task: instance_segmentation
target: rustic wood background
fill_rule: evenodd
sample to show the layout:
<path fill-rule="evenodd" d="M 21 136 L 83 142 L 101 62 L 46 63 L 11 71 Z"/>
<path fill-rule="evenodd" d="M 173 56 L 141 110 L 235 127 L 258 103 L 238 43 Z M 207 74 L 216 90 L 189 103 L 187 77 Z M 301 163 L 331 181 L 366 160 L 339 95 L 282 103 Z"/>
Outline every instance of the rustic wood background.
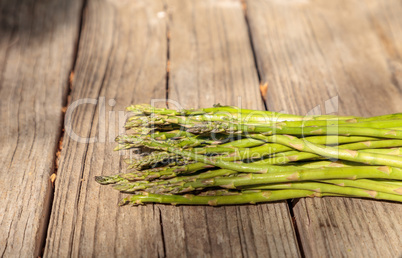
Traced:
<path fill-rule="evenodd" d="M 106 187 L 100 187 L 93 179 L 95 175 L 109 175 L 125 168 L 122 156 L 115 152 L 113 138 L 122 130 L 118 123 L 125 106 L 135 103 L 150 103 L 152 99 L 158 99 L 158 105 L 164 105 L 168 97 L 170 106 L 203 107 L 217 103 L 300 114 L 330 113 L 369 116 L 402 111 L 402 2 L 397 0 L 355 0 L 351 1 L 301 0 L 207 0 L 54 0 L 0 0 L 0 163 L 0 257 L 126 256 L 159 257 L 328 257 L 400 257 L 402 253 L 402 206 L 396 203 L 343 198 L 302 199 L 291 202 L 223 207 L 175 207 L 163 205 L 148 205 L 134 208 L 116 206 L 122 195 Z M 93 137 L 96 142 L 86 143 L 72 138 L 63 130 L 65 121 L 78 137 Z M 90 102 L 78 106 L 69 118 L 65 109 L 83 100 Z"/>

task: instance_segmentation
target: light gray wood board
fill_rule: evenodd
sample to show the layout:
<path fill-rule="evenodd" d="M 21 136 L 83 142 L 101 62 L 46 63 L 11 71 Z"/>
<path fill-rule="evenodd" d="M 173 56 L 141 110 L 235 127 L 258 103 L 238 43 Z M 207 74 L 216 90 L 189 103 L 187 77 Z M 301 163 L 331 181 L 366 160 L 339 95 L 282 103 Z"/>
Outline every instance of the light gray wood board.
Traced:
<path fill-rule="evenodd" d="M 48 177 L 53 173 L 57 147 L 62 126 L 62 107 L 65 101 L 68 87 L 68 78 L 74 59 L 74 51 L 78 34 L 81 9 L 81 1 L 0 1 L 0 97 L 0 119 L 1 123 L 0 138 L 0 257 L 38 256 L 46 233 L 47 221 L 53 190 Z"/>
<path fill-rule="evenodd" d="M 269 109 L 300 114 L 321 114 L 334 112 L 344 115 L 377 115 L 402 111 L 401 92 L 401 20 L 397 18 L 401 9 L 400 1 L 267 1 L 246 1 L 252 38 L 262 82 L 268 82 L 267 103 Z M 324 198 L 322 199 L 302 199 L 294 206 L 294 211 L 303 249 L 307 257 L 340 256 L 400 256 L 402 252 L 402 208 L 400 204 L 365 200 L 337 198 Z"/>
<path fill-rule="evenodd" d="M 169 45 L 170 66 L 169 83 L 169 108 L 183 108 L 209 107 L 214 104 L 233 105 L 262 110 L 264 108 L 259 91 L 259 83 L 245 19 L 240 1 L 200 1 L 168 0 L 168 5 L 170 38 Z M 166 252 L 168 257 L 184 256 L 193 257 L 203 257 L 207 256 L 218 257 L 294 257 L 299 255 L 297 243 L 286 201 L 278 203 L 224 207 L 181 207 L 161 206 Z"/>
<path fill-rule="evenodd" d="M 164 10 L 162 1 L 123 1 L 89 0 L 84 12 L 82 29 L 72 91 L 72 104 L 81 99 L 93 99 L 97 104 L 84 104 L 77 107 L 71 118 L 66 120 L 77 135 L 84 137 L 97 137 L 97 143 L 84 143 L 76 141 L 66 132 L 64 139 L 53 204 L 45 252 L 45 257 L 80 257 L 98 256 L 103 257 L 118 256 L 163 256 L 163 247 L 159 209 L 152 205 L 134 208 L 128 207 L 118 207 L 118 202 L 122 197 L 118 192 L 109 187 L 101 186 L 94 181 L 94 176 L 114 174 L 124 170 L 126 166 L 118 152 L 113 151 L 115 146 L 114 139 L 122 125 L 118 126 L 119 116 L 129 104 L 149 102 L 153 98 L 165 98 L 167 52 L 166 21 L 158 14 Z M 124 119 L 119 120 L 124 123 Z"/>

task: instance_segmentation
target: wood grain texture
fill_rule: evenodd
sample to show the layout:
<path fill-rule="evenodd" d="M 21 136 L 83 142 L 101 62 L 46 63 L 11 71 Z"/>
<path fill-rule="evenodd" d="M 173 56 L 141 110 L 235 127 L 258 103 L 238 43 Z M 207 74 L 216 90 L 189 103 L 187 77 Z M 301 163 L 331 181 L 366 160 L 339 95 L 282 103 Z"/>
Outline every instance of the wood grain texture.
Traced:
<path fill-rule="evenodd" d="M 25 1 L 0 1 L 0 119 L 1 123 L 0 136 L 0 257 L 34 257 L 40 254 L 47 227 L 47 222 L 53 189 L 48 177 L 53 173 L 57 147 L 62 126 L 62 107 L 65 101 L 68 87 L 68 78 L 74 58 L 74 50 L 78 35 L 81 1 Z"/>
<path fill-rule="evenodd" d="M 108 187 L 102 187 L 94 181 L 94 176 L 115 174 L 126 167 L 119 153 L 112 150 L 115 146 L 114 139 L 123 124 L 118 124 L 119 116 L 128 104 L 149 102 L 153 98 L 165 98 L 167 52 L 166 21 L 157 14 L 164 11 L 162 1 L 155 0 L 129 1 L 89 0 L 85 10 L 73 85 L 71 106 L 79 100 L 86 99 L 92 100 L 94 104 L 85 104 L 78 106 L 72 114 L 71 120 L 66 116 L 66 121 L 77 135 L 89 138 L 96 137 L 95 143 L 85 143 L 75 140 L 66 132 L 64 139 L 53 204 L 45 253 L 45 257 L 82 257 L 163 256 L 163 246 L 160 222 L 160 212 L 157 206 L 150 205 L 135 208 L 127 207 L 119 208 L 117 204 L 122 197 L 118 192 Z M 124 117 L 119 120 L 124 123 Z"/>
<path fill-rule="evenodd" d="M 164 99 L 165 95 L 167 53 L 166 18 L 170 16 L 170 50 L 171 60 L 170 93 L 172 98 L 185 105 L 190 104 L 194 106 L 188 93 L 207 84 L 204 94 L 195 95 L 192 100 L 202 105 L 211 105 L 217 101 L 232 103 L 242 96 L 242 105 L 254 108 L 263 108 L 258 91 L 258 80 L 247 35 L 247 29 L 239 1 L 221 1 L 217 4 L 205 5 L 198 1 L 192 7 L 185 1 L 166 1 L 169 12 L 165 14 L 161 1 L 142 1 L 117 5 L 107 1 L 89 1 L 85 14 L 72 94 L 72 102 L 85 98 L 97 99 L 100 95 L 117 101 L 112 110 L 117 111 L 130 104 L 148 102 L 152 99 Z M 286 203 L 265 205 L 218 208 L 206 207 L 175 207 L 159 205 L 149 205 L 141 207 L 116 207 L 121 195 L 107 187 L 100 187 L 93 179 L 93 175 L 114 174 L 117 168 L 125 169 L 118 154 L 111 151 L 115 145 L 106 138 L 106 143 L 79 143 L 65 136 L 45 254 L 50 257 L 57 256 L 120 256 L 124 255 L 181 257 L 186 256 L 246 256 L 269 255 L 298 256 L 298 250 Z M 97 126 L 102 119 L 98 104 L 78 107 L 71 119 L 72 128 L 79 136 L 102 137 L 101 132 L 107 132 L 116 125 L 108 121 L 104 130 Z M 218 37 L 217 44 L 204 31 L 197 37 L 192 37 L 192 26 L 197 26 L 199 30 L 203 30 L 204 14 L 209 14 L 209 19 L 221 19 L 216 30 L 211 22 L 206 29 L 211 31 L 213 37 Z M 194 42 L 200 45 L 198 54 L 190 53 Z M 193 12 L 202 14 L 196 16 L 196 24 L 187 19 Z M 240 35 L 229 28 L 232 23 L 241 28 Z M 198 81 L 185 81 L 198 76 Z M 251 87 L 246 91 L 243 87 L 244 83 Z M 206 40 L 214 45 L 204 45 Z M 111 109 L 106 104 L 105 113 Z"/>
<path fill-rule="evenodd" d="M 253 43 L 262 80 L 268 83 L 267 104 L 269 109 L 300 114 L 313 113 L 317 114 L 332 113 L 368 116 L 402 111 L 401 65 L 402 43 L 401 1 L 292 1 L 248 0 L 247 5 L 247 14 L 249 19 Z M 400 204 L 356 199 L 333 198 L 303 199 L 294 204 L 294 211 L 303 249 L 307 257 L 347 256 L 354 257 L 398 257 L 402 255 L 402 208 Z"/>
<path fill-rule="evenodd" d="M 169 12 L 170 48 L 169 107 L 174 108 L 182 107 L 186 108 L 207 107 L 217 103 L 241 106 L 245 108 L 264 109 L 259 90 L 259 83 L 244 15 L 240 1 L 227 0 L 221 1 L 200 1 L 168 0 L 167 4 Z M 168 257 L 186 256 L 187 257 L 291 257 L 300 256 L 297 243 L 286 201 L 268 204 L 236 206 L 230 207 L 181 207 L 161 206 L 166 253 Z"/>

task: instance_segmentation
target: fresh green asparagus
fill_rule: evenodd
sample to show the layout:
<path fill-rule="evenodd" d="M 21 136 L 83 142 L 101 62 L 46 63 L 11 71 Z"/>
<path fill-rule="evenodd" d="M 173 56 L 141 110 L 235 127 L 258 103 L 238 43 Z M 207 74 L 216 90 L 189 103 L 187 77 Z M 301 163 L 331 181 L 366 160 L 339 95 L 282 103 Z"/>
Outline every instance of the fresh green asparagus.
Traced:
<path fill-rule="evenodd" d="M 209 108 L 177 110 L 153 107 L 148 105 L 134 105 L 127 108 L 129 115 L 125 125 L 126 133 L 117 137 L 117 151 L 137 151 L 125 161 L 129 164 L 126 170 L 116 174 L 95 177 L 96 183 L 109 184 L 116 190 L 131 194 L 120 203 L 137 205 L 148 203 L 163 203 L 175 205 L 229 205 L 279 201 L 296 198 L 331 196 L 361 198 L 402 202 L 402 113 L 368 117 L 325 115 L 303 116 L 217 105 Z"/>

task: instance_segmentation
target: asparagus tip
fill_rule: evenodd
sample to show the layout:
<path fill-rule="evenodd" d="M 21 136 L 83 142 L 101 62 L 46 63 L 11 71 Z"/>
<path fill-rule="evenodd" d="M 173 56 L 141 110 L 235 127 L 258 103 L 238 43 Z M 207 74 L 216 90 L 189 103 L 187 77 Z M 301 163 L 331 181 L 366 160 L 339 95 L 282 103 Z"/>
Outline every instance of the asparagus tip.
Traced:
<path fill-rule="evenodd" d="M 118 205 L 121 206 L 127 205 L 129 202 L 128 198 L 125 198 L 121 200 Z"/>
<path fill-rule="evenodd" d="M 100 184 L 104 185 L 114 183 L 114 181 L 112 182 L 109 180 L 110 178 L 106 176 L 95 176 L 95 181 Z"/>
<path fill-rule="evenodd" d="M 102 184 L 103 180 L 103 177 L 101 176 L 95 176 L 95 181 L 98 183 Z"/>

